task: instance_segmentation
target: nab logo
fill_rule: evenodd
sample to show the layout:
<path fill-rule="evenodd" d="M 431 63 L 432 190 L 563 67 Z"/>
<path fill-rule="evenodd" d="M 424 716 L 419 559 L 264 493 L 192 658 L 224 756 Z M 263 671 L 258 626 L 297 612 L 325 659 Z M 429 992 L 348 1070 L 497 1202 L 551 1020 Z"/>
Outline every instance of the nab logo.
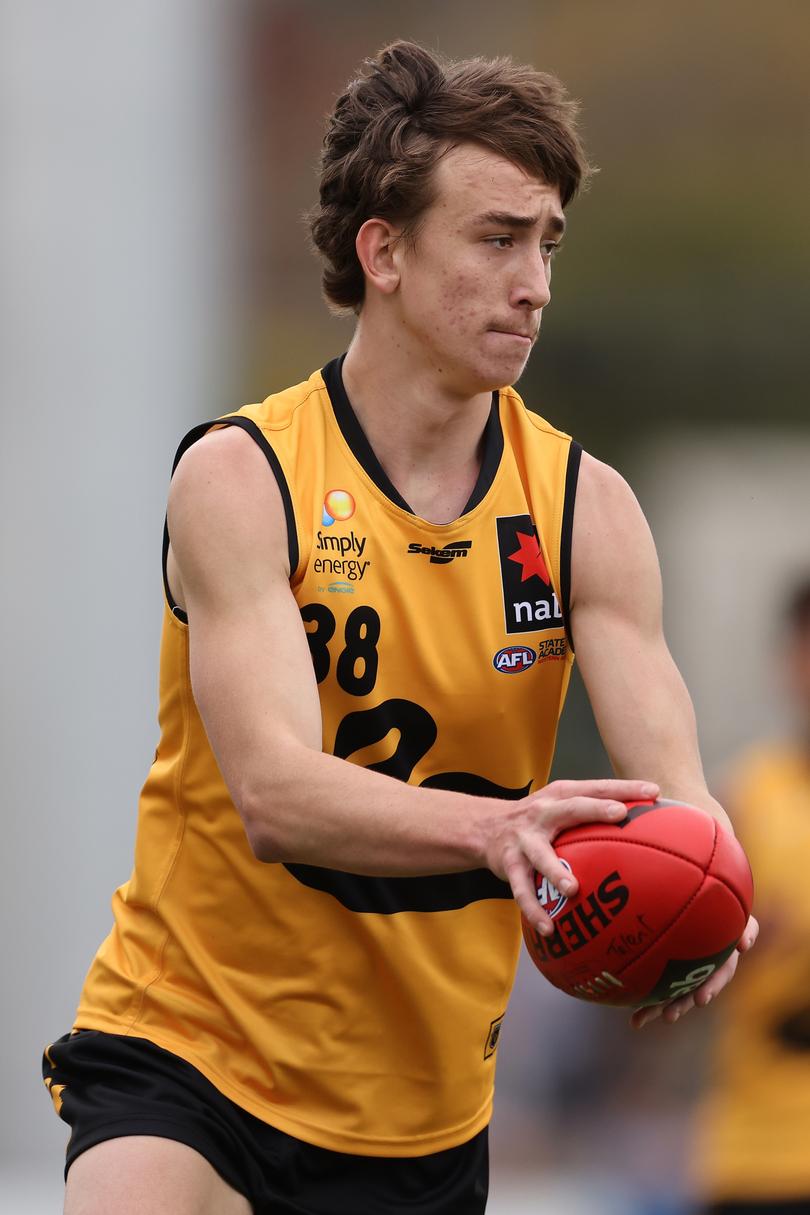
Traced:
<path fill-rule="evenodd" d="M 493 665 L 497 671 L 510 674 L 525 671 L 531 668 L 537 660 L 537 653 L 532 649 L 525 646 L 507 646 L 497 652 L 493 659 Z"/>
<path fill-rule="evenodd" d="M 411 543 L 408 547 L 408 554 L 415 555 L 422 554 L 430 557 L 430 564 L 448 564 L 458 558 L 466 558 L 472 546 L 472 541 L 460 541 L 451 543 L 440 549 L 432 546 L 423 546 L 417 543 Z"/>
<path fill-rule="evenodd" d="M 567 896 L 562 895 L 556 887 L 550 882 L 548 878 L 537 873 L 535 878 L 537 898 L 544 911 L 553 919 L 561 912 L 567 903 Z M 558 858 L 563 866 L 571 873 L 571 868 L 568 862 L 562 858 Z"/>
<path fill-rule="evenodd" d="M 496 518 L 506 634 L 535 632 L 563 628 L 564 621 L 535 525 L 528 514 Z"/>

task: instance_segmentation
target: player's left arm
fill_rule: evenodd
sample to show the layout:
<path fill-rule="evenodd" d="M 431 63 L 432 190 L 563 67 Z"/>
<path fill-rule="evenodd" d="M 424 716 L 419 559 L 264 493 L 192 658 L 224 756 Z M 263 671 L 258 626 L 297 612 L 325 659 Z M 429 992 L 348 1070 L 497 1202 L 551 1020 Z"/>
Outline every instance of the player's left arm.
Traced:
<path fill-rule="evenodd" d="M 661 574 L 655 547 L 647 522 L 630 488 L 615 470 L 583 453 L 575 506 L 572 543 L 570 624 L 579 665 L 602 739 L 617 777 L 649 780 L 659 785 L 664 796 L 698 806 L 716 817 L 725 829 L 734 833 L 729 817 L 708 791 L 701 763 L 694 712 L 689 694 L 667 646 L 663 631 Z M 637 1028 L 660 1015 L 671 1023 L 694 1006 L 705 1006 L 732 978 L 740 956 L 756 941 L 757 922 L 751 917 L 737 950 L 715 974 L 693 993 L 662 1007 L 636 1010 L 632 1022 Z"/>

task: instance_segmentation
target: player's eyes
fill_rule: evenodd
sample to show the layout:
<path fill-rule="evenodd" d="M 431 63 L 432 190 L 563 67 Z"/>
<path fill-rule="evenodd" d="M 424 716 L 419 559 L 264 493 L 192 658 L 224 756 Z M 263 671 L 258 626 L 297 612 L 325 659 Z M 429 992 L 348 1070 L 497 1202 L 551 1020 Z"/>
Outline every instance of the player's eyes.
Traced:
<path fill-rule="evenodd" d="M 509 235 L 500 235 L 498 236 L 484 238 L 486 243 L 499 250 L 505 250 L 514 247 L 515 241 L 513 236 Z M 562 242 L 552 241 L 546 241 L 541 244 L 541 254 L 546 259 L 551 259 L 559 252 L 562 246 Z"/>

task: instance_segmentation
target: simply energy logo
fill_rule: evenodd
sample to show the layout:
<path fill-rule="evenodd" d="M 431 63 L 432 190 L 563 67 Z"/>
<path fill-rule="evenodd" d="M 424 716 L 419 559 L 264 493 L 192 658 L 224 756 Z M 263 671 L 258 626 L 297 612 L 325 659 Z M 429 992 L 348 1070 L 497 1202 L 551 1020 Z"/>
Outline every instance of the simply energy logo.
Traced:
<path fill-rule="evenodd" d="M 330 534 L 320 530 L 316 534 L 316 550 L 326 555 L 316 557 L 313 566 L 314 573 L 329 575 L 336 579 L 328 589 L 333 593 L 352 593 L 353 588 L 350 584 L 362 581 L 372 561 L 364 556 L 368 538 L 350 529 L 349 534 Z M 324 499 L 322 521 L 324 528 L 330 528 L 337 523 L 344 523 L 354 516 L 356 505 L 354 498 L 347 490 L 333 489 L 327 492 Z"/>
<path fill-rule="evenodd" d="M 371 563 L 370 559 L 363 559 L 368 537 L 357 535 L 352 528 L 349 535 L 328 534 L 321 531 L 316 532 L 316 550 L 327 555 L 316 557 L 313 567 L 315 573 L 328 575 L 346 580 L 351 583 L 362 581 Z"/>

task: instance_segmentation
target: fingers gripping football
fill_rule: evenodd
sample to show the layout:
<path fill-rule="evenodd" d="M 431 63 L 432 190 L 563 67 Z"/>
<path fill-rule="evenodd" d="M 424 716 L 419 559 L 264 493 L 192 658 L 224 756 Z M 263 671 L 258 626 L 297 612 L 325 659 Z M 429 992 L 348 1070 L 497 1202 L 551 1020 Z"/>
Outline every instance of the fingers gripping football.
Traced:
<path fill-rule="evenodd" d="M 631 1025 L 635 1028 L 640 1028 L 659 1018 L 666 1024 L 674 1024 L 686 1013 L 695 1008 L 704 1008 L 718 995 L 734 976 L 741 956 L 750 950 L 756 942 L 759 930 L 758 920 L 750 916 L 744 933 L 735 951 L 717 971 L 693 993 L 668 1003 L 656 1005 L 652 1007 L 636 1009 L 631 1016 Z"/>
<path fill-rule="evenodd" d="M 529 922 L 544 936 L 553 933 L 553 922 L 538 903 L 534 876 L 535 870 L 566 895 L 575 894 L 577 887 L 576 876 L 557 858 L 552 842 L 563 830 L 588 822 L 619 822 L 628 812 L 623 802 L 655 798 L 659 787 L 647 782 L 604 779 L 592 781 L 556 781 L 505 810 L 491 823 L 491 835 L 486 853 L 489 866 L 496 875 L 508 881 L 520 910 Z"/>

